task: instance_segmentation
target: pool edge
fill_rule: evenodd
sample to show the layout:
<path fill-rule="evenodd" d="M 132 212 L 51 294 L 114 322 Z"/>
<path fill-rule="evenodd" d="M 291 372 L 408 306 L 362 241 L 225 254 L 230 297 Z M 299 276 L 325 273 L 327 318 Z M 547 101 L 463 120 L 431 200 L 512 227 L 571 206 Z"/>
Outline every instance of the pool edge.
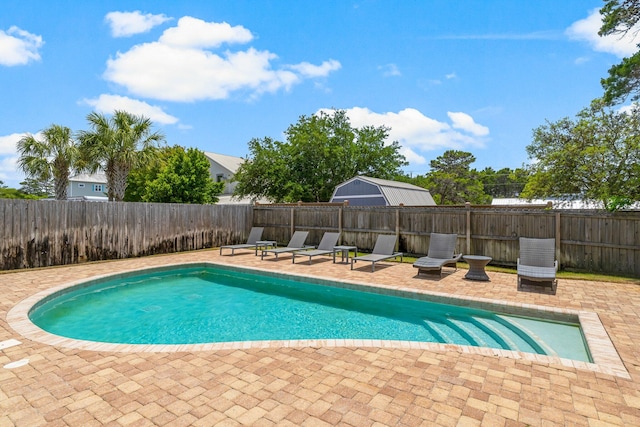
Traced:
<path fill-rule="evenodd" d="M 112 352 L 181 352 L 296 347 L 363 347 L 413 349 L 435 351 L 456 351 L 463 353 L 503 357 L 552 364 L 604 373 L 628 379 L 631 378 L 597 313 L 532 305 L 477 297 L 457 296 L 411 288 L 399 288 L 386 285 L 374 285 L 341 279 L 340 281 L 302 274 L 285 273 L 253 267 L 232 266 L 220 263 L 203 261 L 203 262 L 178 263 L 142 269 L 136 268 L 74 281 L 46 289 L 26 298 L 7 312 L 7 323 L 24 337 L 40 343 L 65 348 Z M 552 319 L 576 318 L 580 323 L 593 363 L 529 353 L 480 347 L 433 343 L 405 341 L 366 340 L 302 340 L 256 341 L 196 344 L 162 345 L 130 344 L 113 344 L 71 339 L 49 333 L 41 329 L 31 322 L 28 316 L 31 310 L 42 301 L 72 287 L 116 277 L 124 277 L 142 272 L 161 271 L 178 267 L 185 268 L 210 267 L 232 270 L 259 271 L 270 276 L 299 277 L 317 283 L 345 285 L 341 287 L 404 297 L 492 310 L 500 309 L 505 312 L 552 315 Z"/>

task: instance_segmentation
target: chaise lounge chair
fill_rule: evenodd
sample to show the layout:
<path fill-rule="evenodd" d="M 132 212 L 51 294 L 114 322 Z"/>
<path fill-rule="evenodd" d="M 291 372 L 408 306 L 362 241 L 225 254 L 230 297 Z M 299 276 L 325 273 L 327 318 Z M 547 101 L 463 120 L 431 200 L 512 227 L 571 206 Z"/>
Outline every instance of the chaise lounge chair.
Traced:
<path fill-rule="evenodd" d="M 307 248 L 304 243 L 308 235 L 308 231 L 295 231 L 288 244 L 286 247 L 273 248 L 269 249 L 263 249 L 261 255 L 261 260 L 264 259 L 265 254 L 270 253 L 274 254 L 277 260 L 279 253 L 284 253 L 298 251 Z"/>
<path fill-rule="evenodd" d="M 442 268 L 445 266 L 452 266 L 457 270 L 457 263 L 463 254 L 455 254 L 455 247 L 457 239 L 457 234 L 451 234 L 431 233 L 428 252 L 427 256 L 419 258 L 414 262 L 413 267 L 418 268 L 418 273 L 438 272 L 442 278 Z"/>
<path fill-rule="evenodd" d="M 220 247 L 220 255 L 222 255 L 222 249 L 224 248 L 231 249 L 231 254 L 233 257 L 235 249 L 254 249 L 257 256 L 257 243 L 261 238 L 264 228 L 262 227 L 252 227 L 250 232 L 246 244 L 224 245 Z"/>
<path fill-rule="evenodd" d="M 403 252 L 394 252 L 397 239 L 395 235 L 379 235 L 374 246 L 373 253 L 366 255 L 353 257 L 351 260 L 351 270 L 353 270 L 354 263 L 358 261 L 368 261 L 372 262 L 372 272 L 375 272 L 375 264 L 376 262 L 400 256 L 402 261 Z"/>
<path fill-rule="evenodd" d="M 317 248 L 318 249 L 309 250 L 295 251 L 293 252 L 292 263 L 295 263 L 295 256 L 309 256 L 309 265 L 311 265 L 311 259 L 313 256 L 331 254 L 334 252 L 334 245 L 335 247 L 341 233 L 329 232 L 325 232 Z"/>
<path fill-rule="evenodd" d="M 555 258 L 555 238 L 544 239 L 519 237 L 520 249 L 519 257 L 517 260 L 517 288 L 521 289 L 523 279 L 534 282 L 550 282 L 554 292 L 557 285 L 556 273 L 558 268 L 558 262 Z"/>

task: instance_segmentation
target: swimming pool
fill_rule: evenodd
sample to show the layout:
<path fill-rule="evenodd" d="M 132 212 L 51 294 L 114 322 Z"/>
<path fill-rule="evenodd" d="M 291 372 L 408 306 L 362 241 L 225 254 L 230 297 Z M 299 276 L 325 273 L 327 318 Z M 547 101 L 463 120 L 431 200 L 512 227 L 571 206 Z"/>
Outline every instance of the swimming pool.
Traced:
<path fill-rule="evenodd" d="M 194 265 L 186 267 L 172 267 L 103 278 L 54 292 L 38 302 L 30 309 L 29 316 L 36 325 L 53 334 L 76 339 L 109 343 L 158 344 L 174 345 L 219 342 L 293 340 L 380 340 L 439 343 L 481 347 L 548 355 L 588 362 L 592 360 L 584 339 L 577 316 L 552 314 L 545 319 L 511 312 L 496 312 L 441 303 L 426 295 L 397 291 L 390 295 L 384 289 L 224 266 Z"/>

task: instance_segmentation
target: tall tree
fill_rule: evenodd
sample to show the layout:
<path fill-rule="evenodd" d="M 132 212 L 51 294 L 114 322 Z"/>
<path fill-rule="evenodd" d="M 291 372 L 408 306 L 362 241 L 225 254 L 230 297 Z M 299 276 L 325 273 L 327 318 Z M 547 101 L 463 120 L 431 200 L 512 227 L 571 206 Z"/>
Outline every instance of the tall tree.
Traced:
<path fill-rule="evenodd" d="M 401 173 L 400 168 L 406 164 L 404 156 L 400 154 L 398 142 L 386 143 L 389 132 L 389 128 L 368 126 L 361 128 L 353 128 L 344 110 L 340 110 L 329 113 L 323 112 L 310 116 L 301 116 L 296 124 L 289 126 L 285 133 L 287 142 L 280 142 L 270 138 L 252 139 L 249 143 L 250 156 L 240 167 L 234 176 L 238 184 L 235 190 L 237 196 L 263 197 L 275 201 L 328 201 L 338 184 L 357 175 L 364 175 L 386 179 L 391 179 Z"/>
<path fill-rule="evenodd" d="M 471 163 L 475 162 L 475 158 L 471 153 L 457 150 L 447 150 L 440 156 L 430 162 L 431 171 L 426 176 L 426 181 L 422 186 L 428 188 L 437 204 L 443 205 L 454 204 L 461 204 L 468 201 L 472 203 L 481 204 L 490 203 L 490 197 L 485 194 L 483 190 L 483 185 L 476 170 L 470 168 Z"/>
<path fill-rule="evenodd" d="M 78 148 L 72 136 L 71 130 L 67 127 L 54 124 L 41 131 L 42 139 L 37 139 L 34 135 L 28 134 L 18 141 L 17 148 L 19 155 L 18 166 L 31 178 L 45 182 L 53 179 L 56 200 L 66 200 L 70 174 L 78 159 Z"/>
<path fill-rule="evenodd" d="M 601 201 L 604 207 L 611 210 L 622 207 L 640 199 L 640 109 L 636 108 L 628 112 L 622 112 L 607 108 L 602 100 L 594 100 L 591 105 L 580 112 L 576 120 L 564 118 L 556 122 L 550 122 L 535 129 L 532 144 L 527 147 L 528 156 L 534 160 L 531 165 L 532 175 L 523 192 L 523 197 L 550 197 Z"/>
<path fill-rule="evenodd" d="M 33 195 L 39 197 L 46 197 L 54 195 L 54 188 L 52 180 L 42 180 L 29 177 L 20 183 L 19 191 L 24 192 L 22 193 Z"/>
<path fill-rule="evenodd" d="M 177 146 L 163 149 L 157 161 L 153 162 L 150 166 L 132 171 L 129 177 L 129 181 L 138 187 L 134 189 L 128 186 L 126 200 L 130 200 L 137 196 L 140 201 L 150 202 L 169 203 L 211 204 L 218 201 L 218 196 L 223 192 L 224 182 L 214 182 L 210 175 L 209 169 L 210 165 L 208 160 L 202 151 L 192 148 L 186 150 L 182 147 Z"/>
<path fill-rule="evenodd" d="M 79 132 L 80 148 L 83 163 L 82 167 L 92 172 L 102 169 L 106 173 L 109 201 L 123 201 L 127 184 L 127 177 L 132 169 L 148 161 L 155 153 L 154 149 L 160 141 L 164 141 L 164 136 L 158 132 L 152 132 L 152 123 L 150 119 L 123 111 L 115 111 L 111 118 L 93 111 L 86 117 L 92 130 Z"/>
<path fill-rule="evenodd" d="M 606 103 L 610 105 L 623 102 L 629 95 L 634 102 L 640 99 L 640 51 L 629 57 L 623 59 L 620 63 L 613 66 L 608 70 L 609 76 L 600 81 L 605 91 L 603 98 Z M 605 0 L 606 2 L 600 12 L 603 18 L 603 23 L 599 32 L 599 36 L 616 35 L 622 36 L 631 31 L 638 31 L 634 27 L 640 20 L 640 0 Z"/>

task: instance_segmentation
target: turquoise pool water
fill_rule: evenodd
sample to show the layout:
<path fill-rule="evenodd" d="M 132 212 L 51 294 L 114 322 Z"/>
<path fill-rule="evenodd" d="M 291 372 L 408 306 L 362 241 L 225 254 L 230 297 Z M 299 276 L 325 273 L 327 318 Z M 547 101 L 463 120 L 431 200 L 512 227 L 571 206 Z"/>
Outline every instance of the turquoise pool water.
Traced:
<path fill-rule="evenodd" d="M 113 343 L 146 344 L 186 344 L 243 341 L 321 339 L 363 339 L 437 342 L 495 348 L 558 356 L 587 362 L 591 361 L 579 324 L 547 321 L 431 302 L 310 283 L 295 276 L 285 277 L 229 268 L 190 267 L 146 273 L 77 286 L 36 304 L 29 315 L 32 322 L 50 333 L 76 339 Z"/>

